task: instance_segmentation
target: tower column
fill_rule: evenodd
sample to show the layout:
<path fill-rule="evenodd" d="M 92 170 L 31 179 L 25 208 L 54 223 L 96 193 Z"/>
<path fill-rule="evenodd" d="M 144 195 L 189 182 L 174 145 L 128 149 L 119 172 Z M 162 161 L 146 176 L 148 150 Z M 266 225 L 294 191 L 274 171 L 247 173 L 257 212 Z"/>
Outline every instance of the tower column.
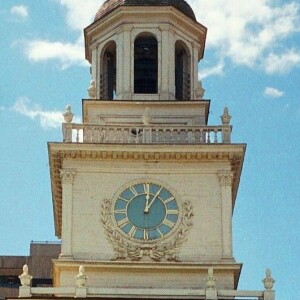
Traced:
<path fill-rule="evenodd" d="M 127 25 L 129 26 L 124 25 L 123 28 L 124 32 L 123 33 L 123 48 L 119 46 L 119 51 L 122 53 L 119 53 L 119 59 L 123 58 L 122 59 L 122 69 L 120 73 L 119 71 L 119 76 L 122 76 L 122 81 L 123 85 L 121 85 L 122 93 L 122 94 L 119 99 L 126 100 L 131 100 L 133 91 L 132 86 L 131 84 L 133 79 L 132 77 L 134 73 L 133 67 L 132 66 L 132 62 L 134 53 L 133 53 L 131 37 L 131 33 L 133 26 L 131 25 Z"/>
<path fill-rule="evenodd" d="M 231 171 L 221 171 L 217 174 L 219 179 L 221 188 L 221 202 L 222 210 L 221 208 L 222 228 L 222 259 L 233 259 L 232 246 L 232 186 L 233 176 Z"/>
<path fill-rule="evenodd" d="M 192 65 L 191 66 L 191 70 L 192 78 L 195 80 L 191 80 L 191 98 L 193 99 L 197 99 L 197 97 L 195 91 L 195 90 L 198 85 L 198 58 L 199 54 L 198 49 L 199 48 L 197 44 L 193 43 L 193 54 L 192 52 L 193 59 L 190 61 L 195 63 Z"/>
<path fill-rule="evenodd" d="M 174 83 L 174 77 L 175 79 L 174 73 L 171 68 L 175 63 L 175 52 L 173 35 L 170 31 L 170 26 L 164 25 L 159 27 L 162 33 L 162 40 L 161 45 L 162 43 L 161 54 L 161 85 L 160 100 L 174 100 L 174 93 L 173 89 Z"/>
<path fill-rule="evenodd" d="M 61 170 L 62 192 L 62 233 L 61 240 L 62 238 L 61 253 L 60 258 L 72 258 L 72 223 L 73 207 L 72 203 L 73 193 L 73 185 L 76 173 L 75 169 L 65 169 Z"/>

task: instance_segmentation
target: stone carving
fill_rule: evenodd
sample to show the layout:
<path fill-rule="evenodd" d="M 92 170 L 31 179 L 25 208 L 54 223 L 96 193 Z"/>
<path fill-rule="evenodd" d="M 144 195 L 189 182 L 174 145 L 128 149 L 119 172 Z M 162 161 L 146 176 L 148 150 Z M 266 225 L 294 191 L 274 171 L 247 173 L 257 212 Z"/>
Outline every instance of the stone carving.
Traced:
<path fill-rule="evenodd" d="M 71 123 L 73 119 L 74 114 L 73 114 L 71 110 L 71 106 L 69 105 L 67 105 L 66 110 L 67 111 L 63 114 L 64 120 L 67 123 Z"/>
<path fill-rule="evenodd" d="M 60 173 L 61 179 L 63 184 L 73 184 L 75 178 L 76 172 L 76 170 L 72 169 L 64 169 L 60 171 Z"/>
<path fill-rule="evenodd" d="M 262 281 L 264 284 L 265 289 L 268 290 L 272 290 L 274 285 L 275 281 L 272 277 L 271 275 L 271 271 L 272 270 L 268 269 L 266 271 L 266 278 Z"/>
<path fill-rule="evenodd" d="M 97 98 L 96 97 L 96 88 L 95 81 L 93 80 L 91 80 L 90 85 L 88 89 L 88 94 L 91 99 Z"/>
<path fill-rule="evenodd" d="M 163 260 L 170 261 L 179 261 L 176 256 L 179 252 L 182 245 L 187 239 L 188 233 L 192 225 L 192 206 L 190 202 L 185 202 L 182 207 L 183 212 L 181 222 L 171 238 L 161 240 L 153 244 L 142 244 L 126 238 L 118 231 L 111 217 L 111 212 L 112 200 L 105 199 L 102 203 L 101 220 L 104 227 L 105 233 L 115 252 L 115 260 L 126 259 L 133 261 L 139 261 L 144 257 L 148 257 L 155 261 L 159 261 Z"/>
<path fill-rule="evenodd" d="M 199 80 L 198 85 L 195 90 L 195 94 L 198 99 L 203 99 L 204 93 L 205 93 L 205 89 L 203 89 L 202 84 L 201 80 L 200 82 Z"/>
<path fill-rule="evenodd" d="M 220 179 L 220 184 L 223 186 L 231 186 L 233 181 L 233 175 L 231 171 L 221 171 L 218 173 L 219 181 Z"/>
<path fill-rule="evenodd" d="M 85 274 L 85 270 L 84 266 L 81 265 L 79 268 L 79 272 L 76 276 L 76 283 L 78 288 L 80 288 L 85 287 L 87 279 L 87 275 Z"/>
<path fill-rule="evenodd" d="M 229 125 L 231 119 L 231 115 L 230 117 L 228 109 L 226 106 L 224 109 L 223 115 L 220 116 L 221 120 L 223 125 Z"/>
<path fill-rule="evenodd" d="M 208 270 L 208 277 L 206 279 L 206 288 L 209 289 L 214 289 L 216 286 L 215 277 L 214 279 L 213 273 L 213 269 L 211 266 Z"/>
<path fill-rule="evenodd" d="M 23 272 L 19 277 L 21 284 L 21 286 L 25 287 L 29 287 L 31 285 L 31 281 L 33 277 L 29 274 L 29 270 L 28 265 L 25 264 L 23 267 Z"/>

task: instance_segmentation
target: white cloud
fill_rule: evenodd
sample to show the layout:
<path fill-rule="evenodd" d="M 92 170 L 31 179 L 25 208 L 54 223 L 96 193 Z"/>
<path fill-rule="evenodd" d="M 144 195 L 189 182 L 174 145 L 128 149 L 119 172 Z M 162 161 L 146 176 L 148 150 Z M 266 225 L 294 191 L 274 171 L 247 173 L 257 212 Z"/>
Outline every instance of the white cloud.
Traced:
<path fill-rule="evenodd" d="M 207 77 L 214 75 L 223 75 L 224 73 L 224 65 L 223 61 L 220 61 L 218 64 L 212 67 L 203 69 L 200 68 L 198 75 L 198 77 L 202 80 L 206 78 Z"/>
<path fill-rule="evenodd" d="M 266 59 L 265 62 L 265 68 L 267 73 L 271 74 L 275 73 L 279 73 L 281 74 L 289 72 L 293 67 L 300 66 L 300 51 L 296 51 L 295 49 L 291 49 L 282 54 L 278 54 L 270 53 Z"/>
<path fill-rule="evenodd" d="M 76 30 L 77 30 L 81 31 L 92 22 L 95 15 L 98 10 L 104 1 L 105 0 L 85 0 L 83 5 L 83 0 L 56 0 L 59 4 L 67 8 L 67 21 L 70 27 Z"/>
<path fill-rule="evenodd" d="M 26 49 L 26 53 L 29 60 L 34 62 L 38 62 L 52 60 L 57 60 L 62 64 L 62 68 L 66 68 L 73 64 L 80 65 L 86 65 L 84 54 L 84 48 L 81 44 L 77 43 L 72 44 L 72 43 L 53 42 L 40 40 L 36 40 L 28 43 Z"/>
<path fill-rule="evenodd" d="M 48 111 L 44 110 L 39 106 L 35 104 L 32 104 L 28 98 L 24 97 L 20 97 L 15 103 L 12 108 L 14 111 L 19 113 L 33 120 L 39 120 L 40 124 L 44 129 L 55 128 L 60 127 L 63 121 L 62 112 L 58 111 Z"/>
<path fill-rule="evenodd" d="M 272 87 L 266 87 L 265 92 L 264 90 L 264 95 L 270 97 L 275 98 L 279 98 L 283 96 L 284 94 L 284 92 Z"/>
<path fill-rule="evenodd" d="M 286 4 L 275 4 L 268 0 L 254 0 L 250 1 L 230 0 L 216 0 L 212 1 L 196 0 L 188 0 L 194 10 L 199 22 L 205 25 L 208 29 L 207 48 L 213 49 L 217 51 L 217 55 L 222 58 L 229 58 L 233 63 L 250 67 L 265 66 L 263 63 L 265 58 L 276 49 L 285 45 L 285 40 L 295 35 L 300 33 L 300 4 L 294 0 Z"/>
<path fill-rule="evenodd" d="M 19 19 L 23 19 L 23 20 L 27 18 L 29 16 L 28 7 L 27 7 L 23 5 L 19 5 L 17 6 L 13 6 L 10 10 L 10 12 L 11 14 Z"/>
<path fill-rule="evenodd" d="M 251 68 L 258 67 L 269 73 L 273 73 L 271 64 L 265 63 L 265 60 L 274 57 L 280 58 L 280 55 L 276 49 L 282 49 L 286 44 L 286 40 L 300 34 L 300 4 L 295 0 L 290 0 L 289 3 L 280 4 L 279 1 L 275 3 L 270 0 L 254 0 L 250 1 L 232 0 L 216 0 L 212 1 L 202 0 L 187 0 L 192 7 L 197 17 L 198 21 L 208 28 L 207 44 L 207 49 L 211 49 L 215 51 L 216 61 L 220 60 Z M 56 41 L 52 42 L 40 40 L 31 42 L 27 48 L 28 57 L 33 61 L 43 61 L 51 59 L 59 60 L 63 67 L 67 67 L 73 64 L 82 65 L 84 61 L 84 47 L 82 29 L 89 25 L 92 21 L 97 11 L 105 0 L 85 0 L 83 5 L 82 0 L 54 0 L 66 9 L 66 21 L 70 28 L 78 32 L 79 40 L 74 43 L 64 43 L 60 41 Z M 202 78 L 213 75 L 222 73 L 220 68 L 211 67 L 211 68 L 201 71 Z M 294 67 L 292 58 L 290 55 L 288 71 Z"/>

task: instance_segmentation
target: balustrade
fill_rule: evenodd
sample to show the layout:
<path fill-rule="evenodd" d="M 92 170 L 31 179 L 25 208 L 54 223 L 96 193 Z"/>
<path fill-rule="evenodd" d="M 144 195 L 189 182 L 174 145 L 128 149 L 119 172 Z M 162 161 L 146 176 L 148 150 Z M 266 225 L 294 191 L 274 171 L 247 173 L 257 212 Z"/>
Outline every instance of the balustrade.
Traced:
<path fill-rule="evenodd" d="M 63 141 L 73 143 L 100 143 L 141 144 L 189 144 L 230 143 L 231 127 L 230 125 L 211 126 L 187 126 L 143 125 L 136 126 L 114 125 L 95 125 L 85 124 L 63 123 Z"/>

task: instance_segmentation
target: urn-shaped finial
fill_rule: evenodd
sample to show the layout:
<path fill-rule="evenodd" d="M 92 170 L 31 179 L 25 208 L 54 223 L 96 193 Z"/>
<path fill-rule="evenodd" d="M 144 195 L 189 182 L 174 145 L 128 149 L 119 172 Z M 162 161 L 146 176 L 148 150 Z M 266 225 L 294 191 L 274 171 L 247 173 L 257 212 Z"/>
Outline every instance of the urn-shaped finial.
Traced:
<path fill-rule="evenodd" d="M 69 105 L 67 105 L 66 108 L 66 112 L 63 114 L 64 120 L 66 123 L 71 123 L 73 119 L 74 114 L 73 114 L 71 110 L 71 106 Z"/>
<path fill-rule="evenodd" d="M 266 276 L 262 281 L 264 284 L 264 286 L 266 290 L 270 290 L 273 289 L 273 288 L 275 281 L 272 277 L 271 275 L 271 271 L 272 270 L 268 269 L 266 271 Z"/>
<path fill-rule="evenodd" d="M 85 274 L 85 270 L 84 266 L 81 265 L 79 268 L 79 272 L 76 276 L 76 281 L 77 287 L 85 287 L 87 279 L 87 275 Z"/>
<path fill-rule="evenodd" d="M 221 120 L 223 125 L 229 125 L 231 119 L 231 115 L 230 117 L 228 109 L 226 106 L 224 109 L 223 115 L 220 116 Z"/>
<path fill-rule="evenodd" d="M 198 99 L 203 99 L 203 98 L 205 91 L 205 90 L 202 86 L 202 82 L 200 81 L 199 80 L 198 85 L 195 90 L 195 94 Z"/>
<path fill-rule="evenodd" d="M 97 98 L 96 97 L 96 88 L 95 81 L 93 80 L 91 80 L 90 85 L 88 89 L 88 94 L 91 99 Z"/>
<path fill-rule="evenodd" d="M 26 263 L 23 267 L 23 272 L 19 277 L 21 284 L 21 286 L 29 286 L 31 285 L 31 281 L 33 277 L 29 274 L 29 269 L 27 264 Z"/>
<path fill-rule="evenodd" d="M 206 288 L 209 289 L 214 289 L 216 287 L 216 283 L 215 279 L 213 275 L 213 269 L 211 266 L 208 270 L 208 277 L 206 279 Z"/>

